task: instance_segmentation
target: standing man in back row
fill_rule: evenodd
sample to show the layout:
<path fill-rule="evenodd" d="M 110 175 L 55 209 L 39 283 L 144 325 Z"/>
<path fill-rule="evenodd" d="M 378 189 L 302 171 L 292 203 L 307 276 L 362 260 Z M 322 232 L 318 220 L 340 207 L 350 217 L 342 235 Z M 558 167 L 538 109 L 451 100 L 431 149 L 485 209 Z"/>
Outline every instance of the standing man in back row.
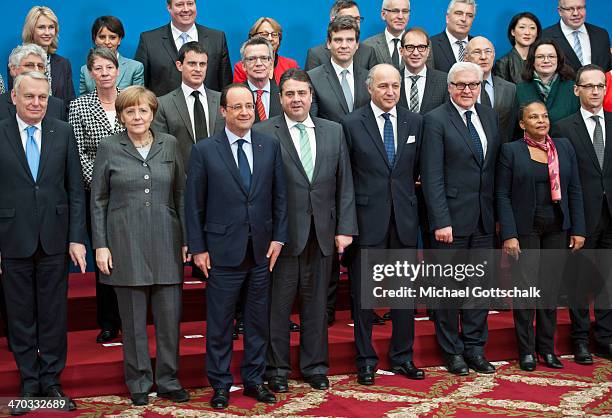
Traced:
<path fill-rule="evenodd" d="M 465 54 L 468 41 L 472 38 L 469 34 L 476 14 L 476 5 L 475 0 L 450 0 L 446 14 L 446 30 L 432 37 L 431 42 L 433 57 L 433 68 L 448 73 L 454 63 L 464 61 Z"/>
<path fill-rule="evenodd" d="M 386 63 L 394 66 L 401 71 L 404 66 L 400 53 L 401 39 L 410 17 L 410 0 L 382 0 L 381 17 L 385 22 L 386 26 L 383 32 L 366 39 L 363 43 L 373 47 L 375 51 L 378 63 Z"/>

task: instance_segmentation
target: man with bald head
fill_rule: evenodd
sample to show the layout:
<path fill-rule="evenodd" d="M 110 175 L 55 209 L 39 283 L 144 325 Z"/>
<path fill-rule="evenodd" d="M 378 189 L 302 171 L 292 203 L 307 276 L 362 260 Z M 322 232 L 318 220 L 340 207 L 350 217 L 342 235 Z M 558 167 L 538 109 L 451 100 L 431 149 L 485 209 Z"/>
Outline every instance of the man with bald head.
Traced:
<path fill-rule="evenodd" d="M 385 21 L 386 27 L 383 32 L 366 39 L 363 43 L 374 48 L 378 62 L 391 64 L 399 70 L 403 69 L 404 65 L 400 54 L 401 38 L 409 21 L 410 15 L 410 0 L 383 0 L 381 10 L 381 19 Z"/>
<path fill-rule="evenodd" d="M 518 104 L 516 98 L 516 85 L 492 74 L 492 70 L 495 58 L 495 50 L 493 45 L 486 37 L 478 36 L 471 39 L 468 43 L 466 50 L 465 60 L 473 63 L 479 65 L 483 72 L 483 82 L 480 95 L 478 102 L 493 108 L 497 113 L 499 117 L 500 131 L 500 137 L 504 143 L 513 140 L 513 136 L 517 121 Z"/>
<path fill-rule="evenodd" d="M 469 34 L 476 14 L 476 5 L 475 0 L 450 0 L 446 14 L 446 27 L 444 31 L 432 37 L 433 68 L 444 72 L 448 72 L 454 63 L 464 61 L 465 51 L 468 41 L 472 38 Z"/>
<path fill-rule="evenodd" d="M 344 118 L 342 122 L 351 160 L 355 192 L 359 235 L 350 247 L 349 254 L 353 308 L 355 343 L 357 354 L 358 384 L 373 385 L 378 359 L 371 340 L 373 315 L 372 309 L 362 309 L 361 281 L 366 280 L 367 274 L 361 274 L 361 249 L 399 249 L 416 248 L 418 229 L 418 213 L 415 182 L 418 177 L 418 158 L 422 135 L 422 116 L 397 106 L 400 97 L 401 79 L 398 70 L 390 64 L 378 64 L 370 70 L 366 83 L 372 101 Z M 412 379 L 423 379 L 426 375 L 412 362 L 414 332 L 414 311 L 410 309 L 391 309 L 393 330 L 388 354 L 392 371 Z"/>
<path fill-rule="evenodd" d="M 566 63 L 576 71 L 581 67 L 588 64 L 596 64 L 606 71 L 612 70 L 612 61 L 609 49 L 610 41 L 608 32 L 603 28 L 585 22 L 587 10 L 586 0 L 558 0 L 557 10 L 560 17 L 559 22 L 543 30 L 541 38 L 545 39 L 549 38 L 555 40 L 564 53 Z"/>

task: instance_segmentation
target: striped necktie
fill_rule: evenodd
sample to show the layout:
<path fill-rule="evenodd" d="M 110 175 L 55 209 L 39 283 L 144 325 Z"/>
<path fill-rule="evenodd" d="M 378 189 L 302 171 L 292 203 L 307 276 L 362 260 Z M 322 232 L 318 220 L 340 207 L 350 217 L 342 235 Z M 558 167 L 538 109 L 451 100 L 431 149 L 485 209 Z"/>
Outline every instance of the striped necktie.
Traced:
<path fill-rule="evenodd" d="M 313 161 L 310 143 L 308 133 L 304 124 L 299 123 L 294 126 L 299 130 L 300 148 L 300 156 L 301 162 L 306 173 L 308 177 L 309 181 L 312 181 L 313 172 L 314 168 L 313 165 Z"/>
<path fill-rule="evenodd" d="M 584 65 L 583 57 L 583 53 L 579 35 L 580 35 L 580 31 L 579 30 L 575 30 L 571 33 L 573 34 L 574 42 L 573 48 L 582 66 L 583 65 Z"/>
<path fill-rule="evenodd" d="M 422 76 L 418 75 L 409 76 L 412 81 L 410 91 L 410 95 L 409 110 L 418 114 L 419 110 L 419 95 L 417 83 L 418 79 Z"/>

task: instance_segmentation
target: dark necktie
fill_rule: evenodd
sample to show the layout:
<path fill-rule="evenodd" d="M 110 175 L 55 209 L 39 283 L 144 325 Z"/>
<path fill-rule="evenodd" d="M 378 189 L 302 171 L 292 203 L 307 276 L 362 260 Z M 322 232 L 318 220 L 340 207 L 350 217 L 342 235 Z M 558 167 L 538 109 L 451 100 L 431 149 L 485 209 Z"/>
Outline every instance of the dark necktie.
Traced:
<path fill-rule="evenodd" d="M 467 110 L 465 113 L 467 124 L 467 126 L 475 148 L 480 159 L 481 164 L 484 160 L 484 153 L 482 145 L 481 140 L 477 131 L 471 120 L 472 111 Z"/>
<path fill-rule="evenodd" d="M 601 169 L 603 168 L 604 160 L 604 154 L 605 146 L 603 136 L 603 130 L 599 119 L 601 118 L 597 115 L 591 116 L 591 117 L 595 122 L 595 128 L 593 134 L 593 144 L 598 161 Z"/>
<path fill-rule="evenodd" d="M 490 97 L 486 90 L 486 85 L 487 87 L 488 81 L 484 79 L 482 86 L 481 92 L 480 103 L 488 106 L 492 108 L 493 107 L 491 102 Z"/>
<path fill-rule="evenodd" d="M 388 113 L 383 113 L 382 116 L 385 120 L 384 124 L 383 135 L 384 144 L 388 159 L 391 167 L 395 166 L 394 165 L 395 159 L 395 148 L 393 126 L 389 116 L 392 116 Z"/>
<path fill-rule="evenodd" d="M 202 102 L 200 100 L 200 91 L 194 90 L 191 94 L 194 98 L 194 108 L 193 106 L 194 122 L 195 131 L 194 133 L 196 142 L 200 139 L 207 138 L 208 136 L 206 116 Z"/>
<path fill-rule="evenodd" d="M 458 61 L 456 62 L 463 62 L 464 60 L 465 52 L 464 41 L 458 40 L 454 43 L 457 44 L 459 46 L 458 55 Z"/>
<path fill-rule="evenodd" d="M 392 63 L 396 68 L 399 72 L 400 68 L 399 56 L 398 47 L 398 43 L 401 39 L 395 38 L 392 40 L 394 44 L 393 49 L 393 53 L 391 57 Z"/>
<path fill-rule="evenodd" d="M 243 149 L 243 146 L 246 141 L 243 139 L 239 139 L 236 141 L 238 145 L 237 155 L 239 172 L 244 185 L 247 191 L 250 190 L 251 182 L 251 173 L 249 163 L 246 154 Z"/>
<path fill-rule="evenodd" d="M 419 110 L 419 96 L 417 82 L 421 75 L 415 75 L 413 76 L 409 76 L 412 81 L 410 91 L 409 110 L 418 114 Z"/>

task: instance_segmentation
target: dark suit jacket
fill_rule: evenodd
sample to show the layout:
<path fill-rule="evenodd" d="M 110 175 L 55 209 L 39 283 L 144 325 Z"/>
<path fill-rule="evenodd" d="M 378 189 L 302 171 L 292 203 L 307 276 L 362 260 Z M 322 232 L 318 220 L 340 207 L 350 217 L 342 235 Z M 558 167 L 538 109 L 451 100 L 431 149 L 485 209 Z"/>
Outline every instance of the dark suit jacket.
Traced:
<path fill-rule="evenodd" d="M 552 124 L 576 112 L 580 107 L 580 103 L 578 98 L 573 91 L 574 83 L 572 80 L 562 81 L 558 79 L 554 82 L 546 102 L 549 119 Z M 519 83 L 516 87 L 517 103 L 519 107 L 532 101 L 543 101 L 536 87 L 535 81 Z"/>
<path fill-rule="evenodd" d="M 269 118 L 280 115 L 283 113 L 280 101 L 280 93 L 279 88 L 275 80 L 271 78 L 270 83 L 270 97 L 268 117 Z M 256 109 L 255 110 L 255 123 L 260 122 L 260 119 Z M 256 100 L 256 91 L 252 89 L 254 103 Z M 245 81 L 243 84 L 250 89 L 249 83 Z"/>
<path fill-rule="evenodd" d="M 280 115 L 255 125 L 253 130 L 275 138 L 280 142 L 285 176 L 287 185 L 289 242 L 283 248 L 282 255 L 297 256 L 303 252 L 307 244 L 313 220 L 316 233 L 316 239 L 323 255 L 328 256 L 332 255 L 335 247 L 334 235 L 358 235 L 351 167 L 345 141 L 341 126 L 337 123 L 318 118 L 312 118 L 315 125 L 316 147 L 316 157 L 312 182 L 309 181 L 291 137 L 284 115 Z"/>
<path fill-rule="evenodd" d="M 287 207 L 287 198 L 280 145 L 275 139 L 255 132 L 251 134 L 253 149 L 253 171 L 251 187 L 247 192 L 243 184 L 225 130 L 206 141 L 201 141 L 194 145 L 191 153 L 187 181 L 185 204 L 187 226 L 188 246 L 192 254 L 209 252 L 212 266 L 237 267 L 244 259 L 249 239 L 251 239 L 255 263 L 260 264 L 266 262 L 266 253 L 271 241 L 288 242 Z"/>
<path fill-rule="evenodd" d="M 451 100 L 425 115 L 424 120 L 424 138 L 421 156 L 421 173 L 422 185 L 427 207 L 431 232 L 452 225 L 454 236 L 468 236 L 476 231 L 481 217 L 485 232 L 493 233 L 495 228 L 494 205 L 494 173 L 500 146 L 499 125 L 497 114 L 488 106 L 476 104 L 476 110 L 482 123 L 487 139 L 487 151 L 484 162 L 481 163 L 466 125 Z"/>
<path fill-rule="evenodd" d="M 193 144 L 204 138 L 195 138 L 191 121 L 182 88 L 179 86 L 177 89 L 163 96 L 158 99 L 159 105 L 155 118 L 152 125 L 152 129 L 156 131 L 169 134 L 173 136 L 177 139 L 180 154 L 182 158 L 184 168 L 186 172 L 190 154 Z M 224 120 L 220 112 L 220 93 L 206 88 L 206 92 L 208 112 L 209 137 L 223 130 L 224 126 Z"/>
<path fill-rule="evenodd" d="M 405 246 L 416 246 L 419 224 L 417 198 L 415 194 L 415 182 L 419 175 L 418 165 L 422 134 L 422 117 L 397 106 L 397 147 L 395 164 L 391 168 L 371 105 L 367 104 L 346 117 L 342 121 L 351 160 L 353 174 L 359 231 L 358 245 L 366 246 L 380 244 L 387 235 L 392 209 L 399 238 Z"/>
<path fill-rule="evenodd" d="M 307 71 L 311 70 L 321 65 L 330 61 L 331 57 L 331 53 L 327 48 L 326 44 L 322 44 L 315 47 L 309 48 L 304 69 Z M 376 57 L 376 53 L 372 47 L 366 44 L 360 43 L 353 58 L 355 65 L 367 70 L 371 69 L 374 66 L 379 63 Z"/>
<path fill-rule="evenodd" d="M 432 48 L 433 58 L 433 68 L 448 73 L 450 69 L 456 62 L 456 60 L 451 45 L 445 30 L 437 35 L 432 36 L 430 40 Z M 472 39 L 472 36 L 468 35 L 468 41 Z"/>
<path fill-rule="evenodd" d="M 50 96 L 48 102 L 46 116 L 52 118 L 61 120 L 67 122 L 68 120 L 68 115 L 64 101 L 54 96 Z M 12 101 L 10 90 L 0 96 L 0 120 L 10 118 L 14 118 L 16 114 L 15 106 Z"/>
<path fill-rule="evenodd" d="M 178 58 L 178 54 L 169 23 L 157 29 L 141 33 L 137 50 L 134 59 L 143 63 L 144 67 L 144 78 L 145 86 L 154 92 L 158 96 L 163 96 L 181 85 L 181 74 L 176 68 L 175 62 Z M 196 24 L 198 35 L 198 42 L 205 46 L 208 52 L 208 67 L 204 84 L 212 90 L 221 91 L 224 87 L 232 82 L 232 74 L 225 33 Z"/>
<path fill-rule="evenodd" d="M 349 111 L 340 83 L 330 60 L 329 59 L 326 63 L 308 72 L 310 76 L 314 89 L 313 100 L 311 110 L 311 115 L 330 120 L 338 123 Z M 353 65 L 354 77 L 354 110 L 368 103 L 370 99 L 366 84 L 365 84 L 368 72 L 357 65 Z"/>
<path fill-rule="evenodd" d="M 514 139 L 514 134 L 517 127 L 518 119 L 518 105 L 516 95 L 516 85 L 497 76 L 493 76 L 494 101 L 493 106 L 494 110 L 498 113 L 500 129 L 500 137 L 503 143 L 509 142 Z"/>
<path fill-rule="evenodd" d="M 418 113 L 422 115 L 439 106 L 448 100 L 449 97 L 447 79 L 447 74 L 443 72 L 429 68 L 427 68 L 425 83 L 425 89 L 420 107 Z M 409 105 L 405 90 L 405 68 L 401 73 L 402 84 L 400 94 L 399 105 L 408 109 Z"/>
<path fill-rule="evenodd" d="M 556 137 L 568 137 L 574 148 L 577 158 L 584 203 L 584 209 L 586 224 L 586 233 L 589 237 L 596 229 L 601 218 L 603 201 L 606 199 L 609 211 L 612 211 L 612 146 L 608 146 L 612 143 L 612 113 L 604 112 L 606 134 L 603 170 L 599 165 L 592 142 L 581 114 L 578 112 L 554 124 L 551 133 Z"/>
<path fill-rule="evenodd" d="M 42 120 L 41 150 L 38 174 L 36 182 L 32 177 L 21 140 L 16 118 L 9 118 L 0 122 L 0 252 L 3 258 L 24 258 L 32 256 L 40 244 L 44 252 L 48 255 L 67 253 L 69 242 L 84 243 L 86 239 L 85 218 L 85 197 L 76 143 L 71 126 L 64 122 L 49 117 Z"/>
<path fill-rule="evenodd" d="M 501 231 L 501 240 L 517 238 L 521 235 L 532 233 L 536 204 L 536 192 L 533 165 L 527 144 L 523 141 L 515 141 L 502 145 L 496 173 L 496 205 Z M 558 155 L 560 173 L 561 199 L 560 206 L 563 216 L 562 230 L 570 230 L 571 235 L 585 236 L 585 223 L 581 189 L 575 152 L 569 141 L 565 138 L 554 139 Z"/>
<path fill-rule="evenodd" d="M 584 23 L 587 30 L 591 46 L 591 59 L 592 63 L 602 67 L 606 72 L 612 70 L 612 62 L 609 48 L 610 44 L 610 40 L 608 32 L 603 28 L 588 23 Z M 553 39 L 563 51 L 565 56 L 565 62 L 569 65 L 576 71 L 582 66 L 574 50 L 563 33 L 559 21 L 557 23 L 543 30 L 541 38 L 546 39 Z"/>

